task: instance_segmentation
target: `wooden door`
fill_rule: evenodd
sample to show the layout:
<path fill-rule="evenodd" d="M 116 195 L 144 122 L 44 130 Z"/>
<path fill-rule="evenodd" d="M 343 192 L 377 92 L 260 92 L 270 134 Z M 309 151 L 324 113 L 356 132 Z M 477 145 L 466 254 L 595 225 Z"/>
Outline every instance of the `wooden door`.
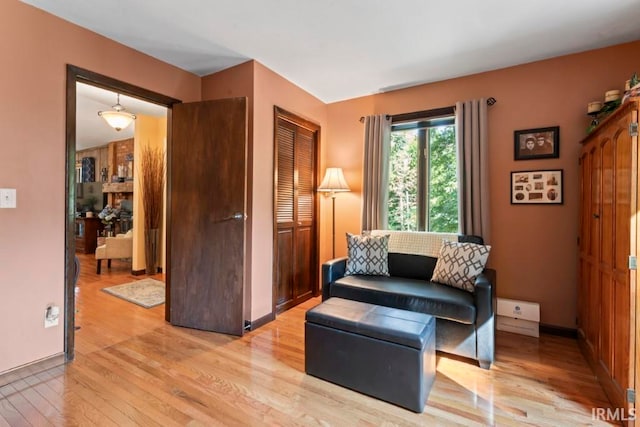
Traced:
<path fill-rule="evenodd" d="M 282 110 L 276 107 L 275 134 L 275 176 L 274 181 L 275 193 L 275 229 L 276 241 L 274 247 L 274 301 L 275 311 L 279 313 L 300 303 L 318 294 L 317 277 L 317 238 L 315 189 L 316 185 L 316 155 L 319 127 Z"/>
<path fill-rule="evenodd" d="M 613 381 L 605 386 L 612 402 L 620 407 L 630 408 L 627 398 L 627 389 L 633 388 L 633 371 L 631 364 L 634 349 L 632 332 L 635 324 L 635 283 L 631 283 L 631 272 L 629 268 L 629 255 L 636 255 L 631 246 L 631 230 L 636 228 L 636 220 L 637 170 L 633 169 L 632 147 L 629 126 L 631 122 L 631 114 L 626 114 L 613 122 L 603 140 L 611 141 L 615 167 L 614 169 L 612 198 L 613 202 L 613 232 L 602 229 L 602 242 L 609 241 L 613 251 L 610 267 L 608 262 L 602 262 L 603 270 L 610 274 L 611 279 L 606 284 L 611 288 L 604 297 L 609 299 L 608 305 L 612 313 L 606 315 L 610 328 L 606 331 L 610 336 L 610 348 L 603 348 L 601 355 L 601 364 Z"/>
<path fill-rule="evenodd" d="M 636 270 L 630 268 L 630 257 L 637 257 L 638 159 L 637 140 L 630 134 L 630 124 L 636 120 L 637 103 L 630 103 L 623 106 L 609 117 L 585 140 L 581 158 L 581 205 L 578 327 L 580 344 L 612 404 L 616 408 L 623 408 L 625 416 L 633 413 L 634 404 L 629 402 L 628 393 L 635 389 L 636 315 Z"/>
<path fill-rule="evenodd" d="M 247 129 L 247 98 L 228 99 L 175 105 L 172 114 L 172 131 L 169 167 L 171 172 L 168 183 L 169 203 L 168 251 L 167 255 L 168 271 L 167 279 L 170 305 L 169 320 L 174 325 L 238 335 L 242 335 L 244 329 L 245 223 L 247 182 L 246 175 Z"/>
<path fill-rule="evenodd" d="M 596 346 L 598 342 L 597 323 L 594 323 L 600 313 L 593 311 L 595 294 L 599 293 L 599 288 L 597 280 L 597 239 L 599 222 L 598 218 L 599 214 L 597 202 L 599 198 L 598 181 L 595 177 L 599 175 L 599 156 L 594 144 L 590 144 L 583 149 L 579 163 L 580 167 L 581 189 L 580 197 L 581 201 L 579 236 L 578 307 L 578 331 L 584 343 L 589 347 L 589 351 L 595 354 Z"/>

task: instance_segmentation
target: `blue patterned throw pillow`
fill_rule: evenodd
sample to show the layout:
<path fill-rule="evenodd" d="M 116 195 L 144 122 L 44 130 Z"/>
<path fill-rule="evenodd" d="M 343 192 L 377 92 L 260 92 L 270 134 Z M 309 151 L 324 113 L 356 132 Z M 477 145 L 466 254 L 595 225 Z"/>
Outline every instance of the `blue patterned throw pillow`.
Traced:
<path fill-rule="evenodd" d="M 345 275 L 389 275 L 388 264 L 388 249 L 389 235 L 377 235 L 375 236 L 367 234 L 361 235 L 354 235 L 347 232 L 348 256 Z"/>
<path fill-rule="evenodd" d="M 470 292 L 474 292 L 474 285 L 476 277 L 482 272 L 485 266 L 490 252 L 491 246 L 470 243 L 466 243 L 443 241 L 438 259 L 433 274 L 432 281 L 456 287 Z"/>

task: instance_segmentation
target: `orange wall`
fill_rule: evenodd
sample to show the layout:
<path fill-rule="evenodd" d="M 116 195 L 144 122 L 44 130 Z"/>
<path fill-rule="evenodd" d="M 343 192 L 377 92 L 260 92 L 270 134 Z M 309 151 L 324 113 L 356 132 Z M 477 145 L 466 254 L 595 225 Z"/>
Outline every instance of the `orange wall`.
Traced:
<path fill-rule="evenodd" d="M 253 197 L 254 226 L 253 230 L 252 265 L 252 321 L 272 312 L 273 256 L 273 200 L 274 108 L 277 106 L 320 125 L 321 129 L 320 147 L 324 146 L 326 139 L 325 132 L 327 125 L 326 104 L 306 92 L 259 63 L 255 62 L 254 138 Z"/>
<path fill-rule="evenodd" d="M 200 100 L 200 78 L 83 29 L 18 1 L 1 1 L 0 6 L 0 47 L 4 60 L 0 80 L 0 89 L 4 102 L 0 103 L 0 116 L 2 120 L 2 139 L 0 143 L 0 188 L 17 188 L 17 209 L 0 209 L 0 372 L 63 352 L 63 317 L 59 326 L 47 329 L 43 327 L 44 309 L 50 302 L 64 307 L 65 219 L 65 113 L 66 63 L 87 69 L 185 101 Z"/>
<path fill-rule="evenodd" d="M 251 189 L 253 161 L 253 118 L 254 88 L 254 61 L 248 61 L 238 65 L 207 76 L 202 78 L 202 100 L 210 100 L 239 97 L 247 97 L 248 118 L 247 165 L 247 183 Z M 252 275 L 252 246 L 251 237 L 248 237 L 245 262 L 244 320 L 252 320 L 251 315 Z M 247 236 L 252 236 L 254 218 L 252 212 L 252 202 L 251 197 L 247 197 L 247 209 L 246 213 L 249 217 L 246 226 Z"/>
<path fill-rule="evenodd" d="M 497 296 L 539 302 L 541 306 L 541 323 L 574 329 L 576 314 L 577 231 L 578 205 L 578 153 L 589 119 L 586 115 L 587 102 L 604 99 L 604 92 L 610 89 L 623 89 L 625 80 L 635 71 L 640 71 L 640 41 L 626 44 L 386 93 L 335 103 L 328 106 L 328 129 L 325 159 L 327 165 L 343 167 L 353 192 L 339 195 L 336 202 L 337 234 L 361 231 L 359 217 L 363 143 L 361 116 L 372 114 L 396 114 L 454 105 L 456 101 L 494 96 L 499 102 L 488 109 L 489 122 L 492 250 L 489 262 L 497 271 Z M 564 169 L 564 202 L 562 206 L 510 205 L 510 171 L 532 169 Z M 513 130 L 560 125 L 560 159 L 513 161 Z M 346 242 L 338 236 L 337 255 L 346 254 Z"/>

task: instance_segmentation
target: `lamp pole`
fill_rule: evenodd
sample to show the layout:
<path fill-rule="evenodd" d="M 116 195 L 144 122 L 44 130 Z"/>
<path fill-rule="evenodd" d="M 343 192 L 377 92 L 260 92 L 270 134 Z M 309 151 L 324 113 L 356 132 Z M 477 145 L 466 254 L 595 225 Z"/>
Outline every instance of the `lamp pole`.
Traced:
<path fill-rule="evenodd" d="M 316 191 L 323 192 L 325 196 L 329 195 L 332 199 L 332 259 L 335 259 L 335 199 L 338 191 L 339 192 L 351 191 L 344 178 L 344 176 L 341 168 L 335 168 L 331 167 L 326 169 L 324 179 Z"/>
<path fill-rule="evenodd" d="M 335 257 L 335 204 L 336 194 L 333 190 L 331 193 L 332 203 L 332 259 L 336 258 Z"/>

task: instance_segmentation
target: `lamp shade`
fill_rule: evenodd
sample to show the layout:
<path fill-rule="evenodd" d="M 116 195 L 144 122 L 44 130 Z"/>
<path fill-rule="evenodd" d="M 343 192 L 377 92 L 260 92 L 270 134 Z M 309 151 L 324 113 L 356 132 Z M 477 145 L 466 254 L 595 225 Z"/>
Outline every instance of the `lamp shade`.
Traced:
<path fill-rule="evenodd" d="M 127 127 L 135 120 L 136 116 L 130 113 L 122 111 L 102 111 L 98 113 L 111 127 L 113 127 L 117 132 Z"/>
<path fill-rule="evenodd" d="M 136 119 L 136 115 L 125 111 L 125 109 L 119 102 L 119 94 L 117 94 L 117 103 L 113 106 L 113 110 L 109 111 L 99 111 L 98 114 L 101 117 L 113 128 L 117 131 L 119 131 L 127 127 Z"/>
<path fill-rule="evenodd" d="M 319 192 L 346 192 L 351 191 L 344 177 L 343 172 L 341 168 L 332 168 L 334 167 L 326 169 L 324 178 L 317 190 Z"/>

